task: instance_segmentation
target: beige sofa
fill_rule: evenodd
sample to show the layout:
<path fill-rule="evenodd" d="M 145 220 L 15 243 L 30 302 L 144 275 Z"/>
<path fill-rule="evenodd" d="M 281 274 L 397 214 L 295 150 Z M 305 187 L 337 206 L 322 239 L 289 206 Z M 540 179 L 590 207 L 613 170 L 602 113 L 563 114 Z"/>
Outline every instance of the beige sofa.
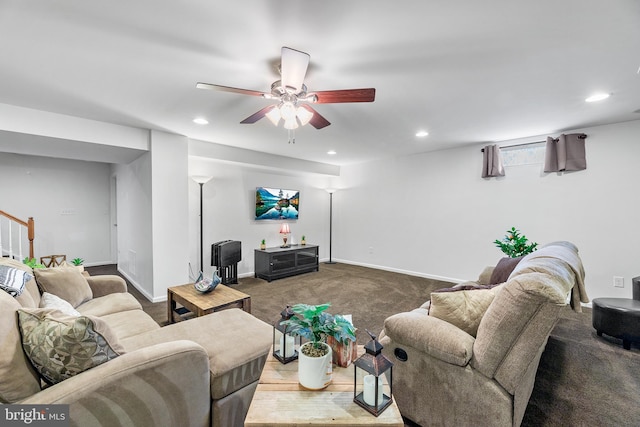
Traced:
<path fill-rule="evenodd" d="M 431 301 L 410 312 L 396 314 L 386 319 L 381 339 L 384 354 L 394 361 L 393 374 L 393 392 L 401 413 L 406 417 L 423 426 L 520 426 L 533 388 L 539 361 L 550 333 L 558 319 L 560 311 L 569 297 L 575 310 L 580 311 L 580 302 L 588 302 L 584 288 L 584 272 L 576 246 L 567 242 L 554 242 L 521 259 L 503 284 L 492 287 L 486 286 L 495 269 L 486 268 L 477 283 L 465 283 L 465 290 L 431 294 Z"/>
<path fill-rule="evenodd" d="M 242 426 L 246 413 L 271 344 L 272 327 L 239 309 L 231 309 L 167 326 L 161 327 L 148 316 L 134 297 L 126 291 L 126 283 L 119 276 L 97 276 L 85 278 L 90 288 L 90 297 L 83 291 L 67 297 L 72 300 L 84 300 L 74 308 L 82 315 L 101 319 L 93 323 L 106 324 L 121 355 L 53 385 L 45 385 L 23 350 L 17 312 L 23 307 L 27 310 L 39 307 L 42 297 L 35 280 L 29 280 L 23 293 L 15 298 L 0 289 L 0 402 L 24 404 L 69 404 L 71 425 L 80 426 Z M 7 265 L 35 274 L 29 267 L 7 258 L 1 258 L 0 265 Z"/>

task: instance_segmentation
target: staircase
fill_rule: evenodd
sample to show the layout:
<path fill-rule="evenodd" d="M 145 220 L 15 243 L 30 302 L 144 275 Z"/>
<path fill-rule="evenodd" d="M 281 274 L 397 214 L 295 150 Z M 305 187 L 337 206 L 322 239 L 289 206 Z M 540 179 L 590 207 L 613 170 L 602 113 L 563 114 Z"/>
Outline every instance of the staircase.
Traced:
<path fill-rule="evenodd" d="M 23 248 L 28 247 L 28 258 L 34 258 L 34 252 L 33 245 L 35 230 L 33 217 L 29 217 L 27 221 L 21 220 L 1 210 L 0 211 L 0 256 L 16 259 L 22 261 L 26 256 L 23 252 Z"/>

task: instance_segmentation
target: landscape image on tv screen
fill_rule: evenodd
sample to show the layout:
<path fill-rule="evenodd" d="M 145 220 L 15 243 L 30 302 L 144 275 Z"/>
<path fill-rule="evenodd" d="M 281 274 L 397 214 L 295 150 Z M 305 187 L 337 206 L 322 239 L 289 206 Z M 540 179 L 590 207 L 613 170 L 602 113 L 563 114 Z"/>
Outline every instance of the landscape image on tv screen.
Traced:
<path fill-rule="evenodd" d="M 281 189 L 262 187 L 256 188 L 256 205 L 255 220 L 271 219 L 274 220 L 298 219 L 299 213 L 299 190 L 293 190 Z"/>

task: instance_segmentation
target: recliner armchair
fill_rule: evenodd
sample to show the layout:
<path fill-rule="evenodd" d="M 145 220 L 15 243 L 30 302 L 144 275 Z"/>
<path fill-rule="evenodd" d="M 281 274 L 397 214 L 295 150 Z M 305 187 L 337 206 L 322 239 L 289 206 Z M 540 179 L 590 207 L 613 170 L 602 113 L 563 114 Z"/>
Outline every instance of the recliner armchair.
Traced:
<path fill-rule="evenodd" d="M 427 305 L 412 311 L 394 315 L 386 319 L 381 337 L 385 355 L 396 362 L 393 369 L 393 389 L 395 399 L 403 416 L 425 426 L 520 426 L 534 385 L 537 368 L 548 338 L 570 294 L 573 308 L 580 312 L 579 301 L 588 302 L 584 288 L 584 271 L 576 246 L 567 242 L 554 242 L 523 258 L 514 269 L 505 284 L 501 285 L 480 320 L 475 337 L 455 325 L 429 314 Z M 472 297 L 473 290 L 467 294 L 467 299 Z M 487 277 L 487 270 L 481 276 Z"/>

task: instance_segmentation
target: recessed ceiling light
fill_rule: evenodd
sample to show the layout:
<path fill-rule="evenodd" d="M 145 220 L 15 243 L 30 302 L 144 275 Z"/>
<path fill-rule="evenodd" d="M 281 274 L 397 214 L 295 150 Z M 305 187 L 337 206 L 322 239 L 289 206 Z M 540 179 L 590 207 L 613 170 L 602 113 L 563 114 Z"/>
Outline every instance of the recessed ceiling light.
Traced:
<path fill-rule="evenodd" d="M 429 135 L 429 133 L 427 131 L 421 130 L 422 131 L 418 131 L 415 135 L 417 137 L 425 137 Z"/>
<path fill-rule="evenodd" d="M 607 93 L 598 93 L 593 95 L 592 95 L 585 99 L 585 102 L 593 102 L 600 101 L 606 99 L 611 95 Z"/>
<path fill-rule="evenodd" d="M 201 117 L 198 117 L 193 119 L 193 122 L 200 125 L 205 125 L 209 123 L 207 120 Z"/>
<path fill-rule="evenodd" d="M 331 150 L 327 152 L 327 154 L 332 155 L 336 155 L 337 153 L 335 150 Z"/>

